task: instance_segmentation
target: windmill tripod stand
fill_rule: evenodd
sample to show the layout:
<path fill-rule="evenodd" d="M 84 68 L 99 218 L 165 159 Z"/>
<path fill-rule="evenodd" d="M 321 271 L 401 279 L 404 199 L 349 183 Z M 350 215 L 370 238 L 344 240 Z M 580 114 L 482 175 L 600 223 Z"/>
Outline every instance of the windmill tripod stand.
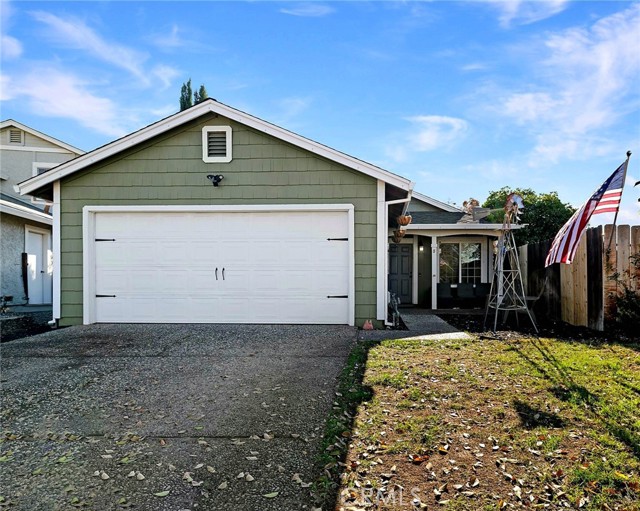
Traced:
<path fill-rule="evenodd" d="M 538 329 L 533 316 L 527 305 L 527 299 L 525 294 L 516 245 L 510 225 L 512 214 L 507 212 L 498 242 L 491 287 L 486 307 L 484 324 L 486 329 L 487 320 L 490 309 L 494 310 L 493 333 L 497 328 L 498 317 L 501 311 L 504 313 L 503 322 L 510 312 L 514 312 L 516 316 L 520 312 L 526 312 L 537 334 Z M 514 214 L 514 219 L 518 217 Z"/>

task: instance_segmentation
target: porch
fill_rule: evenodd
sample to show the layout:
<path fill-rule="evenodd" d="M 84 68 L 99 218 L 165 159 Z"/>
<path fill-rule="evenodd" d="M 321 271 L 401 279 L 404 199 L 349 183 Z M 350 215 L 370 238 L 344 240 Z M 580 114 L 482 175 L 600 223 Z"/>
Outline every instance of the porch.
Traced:
<path fill-rule="evenodd" d="M 436 310 L 467 309 L 483 309 L 489 292 L 493 273 L 494 240 L 498 237 L 500 231 L 485 229 L 466 229 L 468 234 L 453 226 L 456 232 L 420 233 L 412 225 L 407 229 L 407 233 L 400 243 L 389 244 L 388 263 L 388 289 L 398 297 L 402 306 L 411 305 L 419 308 Z"/>

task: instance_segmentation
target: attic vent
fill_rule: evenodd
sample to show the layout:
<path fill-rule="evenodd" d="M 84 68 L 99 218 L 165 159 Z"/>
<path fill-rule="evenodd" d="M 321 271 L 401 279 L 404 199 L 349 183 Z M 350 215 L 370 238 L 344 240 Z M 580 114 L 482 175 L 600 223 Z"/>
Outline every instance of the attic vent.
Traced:
<path fill-rule="evenodd" d="M 232 136 L 231 127 L 227 126 L 207 126 L 202 129 L 203 137 L 203 161 L 209 163 L 220 162 L 218 163 L 230 162 L 232 158 Z"/>
<path fill-rule="evenodd" d="M 208 157 L 226 157 L 226 133 L 222 132 L 208 132 Z"/>
<path fill-rule="evenodd" d="M 22 130 L 14 129 L 10 129 L 9 132 L 9 143 L 14 144 L 18 144 L 22 145 L 23 143 L 23 132 Z"/>

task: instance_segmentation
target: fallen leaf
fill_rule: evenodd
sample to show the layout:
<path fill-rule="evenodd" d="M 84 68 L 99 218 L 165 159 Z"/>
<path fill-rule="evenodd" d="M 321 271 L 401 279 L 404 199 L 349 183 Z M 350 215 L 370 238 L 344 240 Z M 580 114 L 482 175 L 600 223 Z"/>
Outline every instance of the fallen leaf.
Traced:
<path fill-rule="evenodd" d="M 170 490 L 164 490 L 166 491 L 157 492 L 159 493 L 154 493 L 154 496 L 161 497 L 165 497 L 170 494 Z"/>
<path fill-rule="evenodd" d="M 226 482 L 222 482 L 217 488 L 222 490 L 223 489 L 227 489 L 228 485 L 229 484 L 225 481 Z"/>
<path fill-rule="evenodd" d="M 278 496 L 279 492 L 275 491 L 277 492 L 274 492 L 263 495 L 266 498 L 274 498 Z"/>
<path fill-rule="evenodd" d="M 211 466 L 207 466 L 206 469 L 209 473 L 214 473 L 217 471 Z"/>

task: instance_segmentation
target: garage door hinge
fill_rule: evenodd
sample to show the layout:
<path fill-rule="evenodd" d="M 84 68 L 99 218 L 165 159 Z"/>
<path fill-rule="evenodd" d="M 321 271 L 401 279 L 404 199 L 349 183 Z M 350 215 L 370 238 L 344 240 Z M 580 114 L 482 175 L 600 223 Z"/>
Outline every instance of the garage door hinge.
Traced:
<path fill-rule="evenodd" d="M 95 294 L 96 298 L 109 297 L 114 298 L 117 296 L 115 295 L 98 294 Z"/>
<path fill-rule="evenodd" d="M 328 295 L 327 298 L 348 298 L 348 295 Z"/>
<path fill-rule="evenodd" d="M 327 241 L 348 241 L 348 238 L 327 238 Z"/>
<path fill-rule="evenodd" d="M 114 242 L 117 240 L 113 239 L 108 239 L 96 238 L 95 241 L 98 242 L 104 242 L 108 241 L 110 242 Z"/>

